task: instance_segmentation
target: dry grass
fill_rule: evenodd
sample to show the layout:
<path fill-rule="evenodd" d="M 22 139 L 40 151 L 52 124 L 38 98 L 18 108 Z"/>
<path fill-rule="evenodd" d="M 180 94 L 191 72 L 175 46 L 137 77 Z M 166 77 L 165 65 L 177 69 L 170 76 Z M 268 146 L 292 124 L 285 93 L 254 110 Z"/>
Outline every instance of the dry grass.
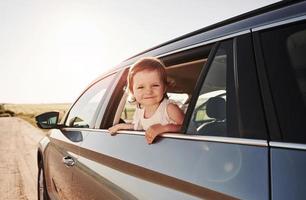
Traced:
<path fill-rule="evenodd" d="M 34 126 L 36 127 L 35 116 L 36 116 L 42 113 L 50 111 L 55 111 L 60 112 L 60 117 L 62 117 L 68 110 L 71 104 L 4 104 L 4 109 L 15 113 L 14 117 L 19 117 L 29 122 Z"/>

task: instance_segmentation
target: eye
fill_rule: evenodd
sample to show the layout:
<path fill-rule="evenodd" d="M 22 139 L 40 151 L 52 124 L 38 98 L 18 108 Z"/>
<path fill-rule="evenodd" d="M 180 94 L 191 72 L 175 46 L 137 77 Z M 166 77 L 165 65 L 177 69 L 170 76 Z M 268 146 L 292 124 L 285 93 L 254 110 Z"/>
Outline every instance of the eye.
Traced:
<path fill-rule="evenodd" d="M 138 86 L 137 89 L 143 89 L 145 87 L 142 86 Z"/>
<path fill-rule="evenodd" d="M 159 87 L 161 85 L 158 84 L 154 84 L 153 87 Z"/>

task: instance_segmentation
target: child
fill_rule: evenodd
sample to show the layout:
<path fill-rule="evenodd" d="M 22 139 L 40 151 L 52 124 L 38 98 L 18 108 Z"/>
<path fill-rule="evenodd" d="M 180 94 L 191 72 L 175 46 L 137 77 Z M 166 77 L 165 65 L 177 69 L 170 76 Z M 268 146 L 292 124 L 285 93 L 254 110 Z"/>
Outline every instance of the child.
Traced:
<path fill-rule="evenodd" d="M 177 105 L 169 102 L 166 95 L 167 83 L 167 77 L 164 64 L 158 59 L 149 57 L 151 58 L 144 58 L 135 63 L 130 69 L 127 80 L 128 82 L 128 88 L 138 104 L 135 112 L 132 124 L 125 123 L 121 123 L 109 128 L 110 133 L 113 134 L 122 129 L 146 130 L 146 134 L 145 136 L 148 144 L 151 144 L 156 137 L 161 134 L 167 132 L 176 132 L 180 131 L 184 117 L 183 113 Z"/>

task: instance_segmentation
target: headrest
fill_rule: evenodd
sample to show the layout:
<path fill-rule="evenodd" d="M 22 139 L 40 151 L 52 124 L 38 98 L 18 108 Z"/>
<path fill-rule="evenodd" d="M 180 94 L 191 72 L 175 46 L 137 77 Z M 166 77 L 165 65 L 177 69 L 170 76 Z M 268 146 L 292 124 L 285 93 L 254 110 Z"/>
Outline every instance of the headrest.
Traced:
<path fill-rule="evenodd" d="M 226 117 L 226 102 L 224 98 L 220 97 L 213 97 L 208 99 L 206 107 L 206 110 L 208 117 L 217 119 L 218 120 L 224 120 Z"/>

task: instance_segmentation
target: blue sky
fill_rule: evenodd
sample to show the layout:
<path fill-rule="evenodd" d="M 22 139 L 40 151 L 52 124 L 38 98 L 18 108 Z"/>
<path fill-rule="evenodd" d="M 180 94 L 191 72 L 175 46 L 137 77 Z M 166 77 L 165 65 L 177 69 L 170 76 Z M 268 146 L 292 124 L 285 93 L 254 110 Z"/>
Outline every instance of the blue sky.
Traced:
<path fill-rule="evenodd" d="M 202 0 L 153 0 L 149 1 L 137 0 L 124 1 L 104 0 L 0 0 L 0 23 L 1 27 L 0 38 L 0 103 L 52 103 L 73 102 L 90 82 L 105 71 L 131 56 L 144 50 L 174 38 L 209 25 L 251 10 L 276 2 L 275 0 L 216 0 L 212 1 Z"/>

